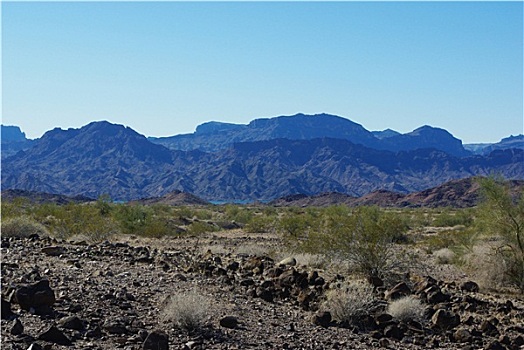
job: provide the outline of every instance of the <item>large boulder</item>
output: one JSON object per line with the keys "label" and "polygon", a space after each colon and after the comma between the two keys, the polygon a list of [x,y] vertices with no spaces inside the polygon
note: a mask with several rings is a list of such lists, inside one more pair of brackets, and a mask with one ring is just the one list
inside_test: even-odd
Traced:
{"label": "large boulder", "polygon": [[49,285],[49,280],[43,279],[33,284],[20,286],[18,286],[14,292],[14,302],[18,303],[23,310],[30,311],[32,308],[37,313],[45,312],[49,311],[50,307],[54,304],[56,300],[54,292]]}

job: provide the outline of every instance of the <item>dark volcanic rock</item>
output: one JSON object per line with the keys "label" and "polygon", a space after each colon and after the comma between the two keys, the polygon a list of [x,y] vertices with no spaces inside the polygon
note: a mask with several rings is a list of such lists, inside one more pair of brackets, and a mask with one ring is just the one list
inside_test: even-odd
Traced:
{"label": "dark volcanic rock", "polygon": [[38,335],[38,339],[62,345],[71,345],[71,340],[60,330],[55,326],[53,325]]}
{"label": "dark volcanic rock", "polygon": [[332,314],[328,311],[322,311],[315,313],[312,317],[312,322],[316,325],[318,325],[325,328],[329,327],[332,319]]}
{"label": "dark volcanic rock", "polygon": [[433,325],[441,329],[452,329],[460,324],[460,316],[454,313],[443,309],[439,309],[433,315],[431,320]]}
{"label": "dark volcanic rock", "polygon": [[161,331],[153,331],[148,335],[143,344],[142,347],[143,350],[168,350],[169,348],[169,339],[168,335]]}
{"label": "dark volcanic rock", "polygon": [[84,323],[81,319],[76,316],[70,316],[60,320],[59,324],[64,328],[76,330],[82,330],[84,327]]}
{"label": "dark volcanic rock", "polygon": [[222,327],[229,328],[233,329],[238,327],[239,322],[237,318],[233,316],[226,316],[222,318],[221,318],[219,322]]}
{"label": "dark volcanic rock", "polygon": [[21,286],[17,287],[15,291],[14,298],[15,302],[19,304],[22,309],[28,311],[32,308],[38,311],[40,309],[44,309],[52,306],[56,302],[54,291],[50,288],[48,280],[44,279],[30,285]]}
{"label": "dark volcanic rock", "polygon": [[23,333],[24,332],[24,328],[22,322],[19,320],[21,319],[16,319],[10,330],[10,333],[14,335],[19,335]]}
{"label": "dark volcanic rock", "polygon": [[11,309],[11,304],[10,302],[5,300],[2,297],[1,302],[1,319],[9,319],[14,316],[14,315]]}

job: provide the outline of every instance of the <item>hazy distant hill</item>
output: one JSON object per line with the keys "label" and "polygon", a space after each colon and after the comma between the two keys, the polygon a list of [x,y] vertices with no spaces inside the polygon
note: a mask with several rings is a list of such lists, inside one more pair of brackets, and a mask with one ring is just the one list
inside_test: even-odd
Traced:
{"label": "hazy distant hill", "polygon": [[213,122],[205,123],[197,127],[196,133],[160,138],[149,138],[152,142],[160,144],[174,150],[198,150],[214,152],[228,148],[236,142],[243,142],[264,141],[282,138],[293,140],[311,140],[317,138],[328,138],[348,140],[353,143],[376,149],[394,151],[412,150],[424,148],[432,148],[444,151],[452,155],[461,157],[471,155],[463,147],[461,142],[445,130],[428,126],[424,126],[407,134],[400,134],[389,129],[382,132],[370,132],[359,124],[338,116],[326,114],[310,115],[299,114],[291,116],[284,116],[267,119],[256,119],[246,125]]}
{"label": "hazy distant hill", "polygon": [[[472,207],[478,204],[480,197],[480,188],[478,180],[474,177],[457,180],[453,180],[432,188],[422,191],[405,194],[391,191],[383,190],[374,191],[361,197],[354,197],[339,193],[324,193],[312,196],[302,195],[292,195],[279,198],[269,203],[269,205],[282,206],[319,206],[319,207],[344,204],[349,206],[370,205],[375,205],[383,207],[452,207],[461,208]],[[511,193],[515,198],[524,191],[524,180],[511,180],[509,183]]]}
{"label": "hazy distant hill", "polygon": [[177,206],[184,205],[206,205],[211,203],[189,193],[187,193],[180,191],[176,190],[166,194],[162,196],[158,197],[143,198],[138,200],[133,201],[132,203],[136,203],[146,205],[162,204],[167,205]]}
{"label": "hazy distant hill", "polygon": [[[423,190],[450,180],[497,172],[508,178],[524,179],[524,150],[497,150],[486,156],[459,157],[430,148],[396,152],[374,149],[342,139],[324,138],[297,140],[281,139],[236,143],[229,148],[212,153],[197,151],[173,151],[151,142],[130,128],[105,122],[95,122],[78,129],[61,130],[57,129],[49,131],[28,150],[4,160],[2,164],[2,189],[14,188],[72,195],[83,195],[93,198],[108,192],[114,200],[127,200],[160,196],[175,190],[187,192],[208,200],[269,200],[290,194],[318,194],[324,192],[339,192],[357,197],[379,189],[404,193]],[[355,130],[363,131],[356,125]]]}
{"label": "hazy distant hill", "polygon": [[524,135],[520,135],[507,137],[508,138],[503,138],[500,142],[491,144],[490,143],[474,144],[468,144],[464,145],[465,148],[475,154],[479,154],[483,155],[488,154],[494,150],[509,149],[513,148],[524,149]]}

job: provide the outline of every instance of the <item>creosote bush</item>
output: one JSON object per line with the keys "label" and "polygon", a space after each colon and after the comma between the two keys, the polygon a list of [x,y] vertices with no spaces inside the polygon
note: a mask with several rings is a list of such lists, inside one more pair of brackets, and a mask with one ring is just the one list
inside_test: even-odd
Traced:
{"label": "creosote bush", "polygon": [[330,312],[333,318],[338,321],[343,323],[347,323],[358,326],[360,320],[363,316],[371,314],[373,309],[377,306],[377,300],[373,292],[373,288],[369,283],[362,281],[352,281],[338,288],[328,291],[326,300],[323,306],[324,309]]}
{"label": "creosote bush", "polygon": [[339,206],[327,208],[324,212],[316,229],[312,229],[307,238],[301,245],[303,251],[311,253],[323,253],[335,259],[348,261],[356,272],[366,277],[379,277],[383,279],[395,273],[399,273],[406,268],[406,261],[395,247],[394,243],[404,241],[403,237],[409,227],[402,217],[394,213],[387,212],[376,207],[365,207],[351,208]]}
{"label": "creosote bush", "polygon": [[36,234],[40,236],[47,236],[49,233],[45,226],[26,216],[21,216],[17,217],[12,217],[1,221],[1,234],[3,237],[7,237],[26,238],[32,235]]}
{"label": "creosote bush", "polygon": [[164,311],[164,315],[166,319],[173,322],[175,326],[190,331],[194,331],[198,329],[202,326],[204,321],[209,314],[209,309],[211,304],[208,298],[195,292],[191,291],[192,292],[177,293],[171,296],[169,301]]}
{"label": "creosote bush", "polygon": [[421,321],[424,317],[425,309],[423,305],[420,300],[412,296],[407,296],[394,300],[388,305],[387,312],[391,315],[396,319],[403,322],[416,321]]}

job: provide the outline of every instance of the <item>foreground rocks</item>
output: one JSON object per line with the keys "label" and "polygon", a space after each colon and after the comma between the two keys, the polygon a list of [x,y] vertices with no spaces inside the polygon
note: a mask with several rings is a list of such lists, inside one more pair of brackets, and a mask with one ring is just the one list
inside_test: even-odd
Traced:
{"label": "foreground rocks", "polygon": [[[481,294],[475,282],[460,283],[439,281],[428,276],[416,276],[387,287],[381,280],[374,283],[378,306],[353,324],[340,322],[322,307],[328,291],[344,283],[345,276],[329,276],[322,271],[298,265],[294,257],[275,262],[270,257],[194,250],[194,241],[181,239],[161,242],[157,247],[145,245],[144,241],[92,244],[56,241],[48,238],[32,237],[28,239],[2,239],[2,349],[198,349],[373,349],[378,348],[401,349],[521,349],[524,345],[524,302],[520,299]],[[167,301],[172,294],[197,292],[209,300],[208,312],[199,329],[189,331],[175,326],[166,316]],[[425,311],[424,319],[401,321],[387,313],[386,305],[408,295],[421,301]]]}

